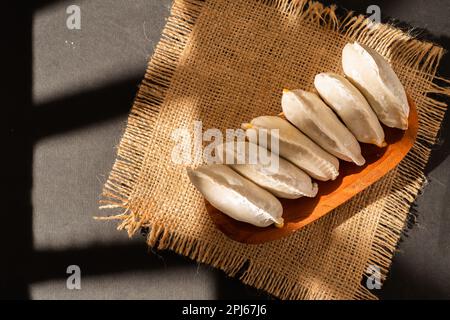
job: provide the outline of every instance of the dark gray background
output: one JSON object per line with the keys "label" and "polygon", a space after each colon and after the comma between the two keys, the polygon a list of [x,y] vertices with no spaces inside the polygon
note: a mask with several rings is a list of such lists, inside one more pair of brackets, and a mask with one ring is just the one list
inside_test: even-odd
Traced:
{"label": "dark gray background", "polygon": [[[16,32],[6,38],[15,49],[6,53],[11,61],[17,60],[22,65],[15,68],[11,80],[30,81],[22,90],[12,91],[12,98],[5,102],[14,106],[9,114],[8,133],[16,142],[11,148],[14,154],[9,161],[18,171],[1,173],[11,181],[11,208],[5,211],[7,232],[3,243],[9,243],[4,254],[8,276],[0,280],[5,297],[44,299],[142,299],[206,299],[229,298],[268,298],[265,294],[226,277],[222,272],[195,263],[171,253],[155,252],[148,254],[143,237],[137,236],[131,240],[115,230],[115,223],[95,222],[91,217],[104,214],[97,209],[98,196],[115,159],[116,148],[126,123],[127,114],[148,59],[157,43],[171,4],[171,0],[93,0],[74,2],[81,6],[82,24],[80,32],[66,29],[66,9],[73,1],[41,1],[20,16],[21,26],[15,20]],[[448,128],[447,123],[427,171],[430,180],[413,209],[418,218],[415,225],[402,240],[388,280],[378,294],[383,298],[450,298],[450,224],[449,193],[450,171]],[[384,22],[392,18],[426,30],[416,29],[418,35],[449,48],[450,24],[450,2],[442,0],[424,1],[415,0],[377,1],[338,1],[345,7],[362,13],[370,4],[379,4]],[[66,267],[71,264],[80,265],[82,272],[82,291],[66,290]],[[449,57],[445,57],[439,74],[449,77]],[[16,76],[18,67],[27,74],[26,78]]]}

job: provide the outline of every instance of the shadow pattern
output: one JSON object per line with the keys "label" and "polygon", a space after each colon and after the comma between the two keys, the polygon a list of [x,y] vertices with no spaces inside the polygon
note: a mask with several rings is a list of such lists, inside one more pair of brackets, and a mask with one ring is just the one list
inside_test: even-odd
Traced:
{"label": "shadow pattern", "polygon": [[[148,270],[150,258],[145,252],[145,244],[94,246],[82,249],[72,249],[61,251],[38,251],[33,248],[32,206],[31,202],[33,150],[33,144],[41,138],[97,122],[126,113],[135,93],[139,79],[130,79],[99,90],[42,105],[36,108],[32,102],[32,23],[33,11],[52,4],[55,0],[35,1],[33,5],[19,2],[13,4],[9,3],[6,8],[7,13],[0,19],[4,35],[2,41],[8,44],[8,50],[2,50],[4,65],[4,77],[7,81],[5,89],[7,93],[3,98],[3,119],[6,123],[2,127],[3,134],[6,138],[6,153],[2,158],[4,165],[1,175],[3,184],[6,188],[6,207],[3,212],[1,239],[3,251],[0,266],[0,299],[30,299],[29,287],[31,283],[48,280],[66,278],[65,270],[74,256],[82,264],[89,264],[89,268],[85,268],[87,276],[131,270]],[[251,298],[256,299],[269,299],[265,294],[243,285],[237,280],[228,280],[221,272],[217,279],[217,298],[222,299]],[[429,173],[446,159],[450,152],[450,122],[448,114],[442,128],[439,143],[433,153],[426,172]],[[401,270],[406,272],[393,284],[386,283],[392,290],[383,297],[403,296],[412,296],[404,291],[424,290],[416,286],[433,286],[429,284],[417,283],[415,287],[398,285],[411,279],[408,270]],[[331,1],[360,13],[365,13],[366,9],[374,1]],[[450,39],[446,37],[435,37],[424,30],[420,30],[421,38],[435,42],[446,48],[450,48]],[[450,60],[447,55],[442,61],[439,74],[446,77],[450,76]],[[161,253],[170,265],[179,264],[182,258],[166,252]],[[378,1],[379,6],[383,6],[389,1]],[[30,272],[30,266],[34,267],[36,271]],[[321,1],[329,5],[330,1]],[[394,276],[400,276],[398,271]]]}

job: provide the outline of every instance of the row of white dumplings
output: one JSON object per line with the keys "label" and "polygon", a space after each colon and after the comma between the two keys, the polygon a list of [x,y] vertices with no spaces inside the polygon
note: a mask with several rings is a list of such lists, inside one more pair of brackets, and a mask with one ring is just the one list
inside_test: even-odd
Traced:
{"label": "row of white dumplings", "polygon": [[[263,129],[270,133],[272,129],[278,129],[279,153],[281,158],[276,172],[269,171],[263,164],[252,164],[216,165],[202,166],[194,170],[188,169],[188,174],[193,184],[213,206],[234,219],[252,224],[259,227],[265,227],[274,223],[278,226],[283,226],[282,205],[276,197],[294,199],[301,197],[316,197],[318,190],[317,185],[311,178],[322,181],[335,180],[339,174],[339,159],[352,162],[360,166],[365,164],[359,142],[385,146],[385,137],[380,121],[386,126],[406,130],[408,125],[409,107],[405,91],[399,79],[387,61],[373,49],[358,43],[345,45],[342,57],[343,70],[347,78],[336,74],[324,73],[317,75],[314,82],[318,94],[301,90],[283,90],[282,107],[286,120],[275,116],[264,116],[253,119],[251,123],[242,125],[244,129],[257,131]],[[237,157],[234,144],[224,144],[219,149],[219,156],[232,151]],[[246,153],[250,149],[247,142]]]}

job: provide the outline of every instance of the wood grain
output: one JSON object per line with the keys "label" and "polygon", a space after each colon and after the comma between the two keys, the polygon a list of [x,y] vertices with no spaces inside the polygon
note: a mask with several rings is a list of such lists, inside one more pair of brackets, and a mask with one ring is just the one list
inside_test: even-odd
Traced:
{"label": "wood grain", "polygon": [[385,132],[387,147],[381,148],[367,144],[361,144],[362,153],[367,162],[364,166],[359,167],[352,163],[340,161],[340,175],[335,181],[319,182],[319,192],[315,198],[303,198],[292,200],[280,199],[284,208],[283,216],[285,223],[284,228],[277,228],[273,226],[261,228],[232,219],[215,208],[205,200],[207,210],[217,228],[230,238],[239,242],[251,244],[258,244],[279,239],[285,237],[322,217],[374,183],[396,167],[407,154],[415,143],[418,129],[418,116],[415,103],[408,97],[410,107],[409,126],[408,130],[404,131],[383,126]]}

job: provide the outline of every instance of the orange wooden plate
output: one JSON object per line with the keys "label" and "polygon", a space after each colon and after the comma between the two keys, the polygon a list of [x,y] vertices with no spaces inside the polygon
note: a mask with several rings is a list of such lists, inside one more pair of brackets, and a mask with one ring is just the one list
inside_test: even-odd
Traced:
{"label": "orange wooden plate", "polygon": [[283,229],[272,226],[261,228],[232,219],[215,208],[205,200],[208,212],[218,229],[230,238],[236,241],[249,244],[258,244],[279,239],[287,236],[327,214],[353,197],[377,181],[397,166],[408,153],[414,144],[416,139],[418,128],[418,116],[415,104],[409,96],[408,98],[410,107],[409,126],[407,131],[389,128],[384,126],[387,146],[382,148],[367,144],[361,144],[362,153],[367,163],[361,167],[349,162],[340,161],[340,176],[334,181],[318,182],[319,188],[318,195],[314,198],[303,198],[292,200],[280,199],[284,209],[283,216],[285,223]]}

